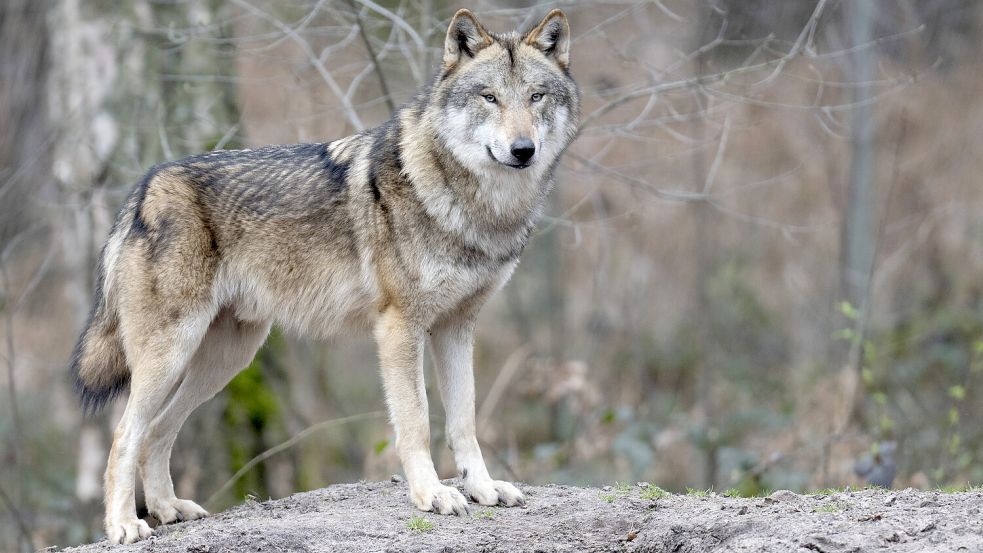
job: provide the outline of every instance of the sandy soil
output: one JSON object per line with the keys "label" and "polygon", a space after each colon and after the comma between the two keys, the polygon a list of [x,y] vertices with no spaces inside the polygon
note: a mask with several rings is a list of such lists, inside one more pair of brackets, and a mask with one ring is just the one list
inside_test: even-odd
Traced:
{"label": "sandy soil", "polygon": [[[876,551],[906,552],[939,551],[983,552],[983,493],[957,493],[869,490],[810,497],[779,490],[767,498],[735,499],[717,496],[704,497],[674,496],[656,500],[641,499],[642,487],[604,490],[563,486],[520,486],[529,499],[526,508],[483,508],[473,504],[470,517],[441,516],[417,511],[409,504],[404,481],[338,485],[263,503],[251,501],[203,520],[157,528],[152,539],[129,546],[110,546],[105,542],[67,550],[77,552],[130,551],[166,551],[200,553],[255,551],[438,552],[461,551],[541,552],[578,551],[698,552],[707,551],[748,552],[808,551],[823,552]],[[434,525],[431,529],[409,529],[411,518],[420,516]]]}

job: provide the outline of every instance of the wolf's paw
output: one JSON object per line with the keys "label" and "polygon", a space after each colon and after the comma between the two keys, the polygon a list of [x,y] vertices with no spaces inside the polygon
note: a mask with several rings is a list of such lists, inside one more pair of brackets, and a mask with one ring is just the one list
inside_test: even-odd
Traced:
{"label": "wolf's paw", "polygon": [[176,522],[196,520],[208,516],[208,512],[193,501],[175,498],[148,502],[148,511],[163,524],[168,524]]}
{"label": "wolf's paw", "polygon": [[468,494],[473,500],[482,505],[489,506],[500,505],[508,507],[515,506],[524,506],[526,502],[523,494],[513,484],[503,481],[489,480],[471,483],[465,482],[465,489]]}
{"label": "wolf's paw", "polygon": [[412,499],[416,507],[424,511],[431,511],[441,514],[453,514],[461,516],[469,513],[467,502],[463,495],[455,488],[436,483],[428,486],[423,486],[416,490],[411,492]]}
{"label": "wolf's paw", "polygon": [[140,540],[148,538],[152,535],[152,531],[148,524],[143,520],[134,516],[130,517],[122,518],[112,522],[107,522],[106,529],[108,542],[115,544],[130,544]]}

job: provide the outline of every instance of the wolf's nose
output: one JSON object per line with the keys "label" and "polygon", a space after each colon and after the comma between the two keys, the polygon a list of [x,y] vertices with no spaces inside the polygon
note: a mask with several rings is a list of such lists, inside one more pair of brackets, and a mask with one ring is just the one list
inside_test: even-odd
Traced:
{"label": "wolf's nose", "polygon": [[531,139],[525,138],[520,138],[511,145],[511,154],[521,163],[526,163],[532,158],[535,153],[535,146]]}

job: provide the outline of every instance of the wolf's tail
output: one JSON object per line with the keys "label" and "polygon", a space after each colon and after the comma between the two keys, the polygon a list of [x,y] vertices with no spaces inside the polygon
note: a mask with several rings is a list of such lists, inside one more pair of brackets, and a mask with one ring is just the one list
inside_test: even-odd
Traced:
{"label": "wolf's tail", "polygon": [[119,327],[119,318],[115,291],[113,286],[116,274],[116,264],[123,246],[123,239],[128,231],[132,217],[124,208],[103,250],[97,272],[97,284],[94,304],[71,358],[71,374],[85,414],[95,413],[108,402],[128,388],[130,376]]}

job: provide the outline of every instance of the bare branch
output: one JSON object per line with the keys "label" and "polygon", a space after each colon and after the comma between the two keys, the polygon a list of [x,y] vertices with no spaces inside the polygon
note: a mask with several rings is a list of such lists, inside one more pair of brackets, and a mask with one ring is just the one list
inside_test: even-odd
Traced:
{"label": "bare branch", "polygon": [[404,30],[413,40],[418,48],[422,49],[426,48],[424,41],[415,30],[403,18],[398,16],[392,12],[370,0],[354,0],[369,8],[390,20],[397,26]]}
{"label": "bare branch", "polygon": [[347,118],[356,130],[362,131],[365,127],[350,101],[345,95],[336,81],[324,65],[319,57],[313,52],[309,43],[293,29],[275,17],[254,6],[245,0],[232,0],[235,4],[268,21],[291,38],[303,51],[309,60],[338,99]]}
{"label": "bare branch", "polygon": [[273,447],[266,450],[248,461],[228,480],[219,487],[208,499],[205,504],[213,507],[217,499],[223,494],[237,481],[255,466],[276,454],[288,449],[305,438],[316,432],[358,421],[385,417],[386,411],[374,411],[370,412],[323,421],[307,427],[287,440]]}
{"label": "bare branch", "polygon": [[664,5],[663,0],[655,0],[655,4],[660,11],[668,17],[673,20],[679,23],[684,23],[688,22],[688,20],[672,11]]}
{"label": "bare branch", "polygon": [[576,160],[592,170],[638,188],[658,198],[673,201],[698,201],[706,199],[706,195],[702,193],[696,193],[681,191],[668,191],[652,187],[650,183],[619,172],[592,161],[573,152],[568,152],[566,155]]}
{"label": "bare branch", "polygon": [[359,11],[355,6],[355,0],[348,0],[354,15],[359,32],[368,55],[374,68],[378,78],[383,97],[390,112],[395,111],[395,106],[385,76],[379,63],[379,60],[366,33]]}
{"label": "bare branch", "polygon": [[0,488],[0,498],[13,516],[21,536],[25,543],[33,545],[32,531],[27,521],[27,517],[18,509],[17,505],[1,486]]}
{"label": "bare branch", "polygon": [[724,126],[721,133],[716,154],[706,177],[703,190],[704,195],[710,194],[718,171],[722,162],[726,148],[727,142],[730,132],[730,117],[725,117]]}
{"label": "bare branch", "polygon": [[786,55],[781,57],[769,76],[753,85],[755,87],[764,85],[773,80],[784,68],[788,61],[797,56],[801,51],[808,37],[813,36],[813,31],[818,24],[818,21],[822,14],[828,0],[819,0],[813,12],[808,21],[790,50]]}

